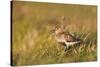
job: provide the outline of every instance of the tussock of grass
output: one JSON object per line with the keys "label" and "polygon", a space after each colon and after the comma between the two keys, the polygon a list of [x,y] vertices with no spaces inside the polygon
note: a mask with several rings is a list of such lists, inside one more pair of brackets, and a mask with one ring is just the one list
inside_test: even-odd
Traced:
{"label": "tussock of grass", "polygon": [[[16,54],[15,50],[14,53],[15,51],[15,55],[13,56],[15,60],[14,59],[14,63],[16,61],[15,65],[22,65],[37,64],[48,64],[57,63],[76,62],[91,61],[96,61],[97,59],[96,52],[97,52],[96,50],[97,46],[96,48],[96,44],[92,39],[92,41],[88,39],[89,35],[86,39],[87,34],[86,36],[85,34],[83,38],[82,36],[83,41],[85,37],[86,38],[84,42],[80,44],[78,44],[74,46],[72,46],[68,49],[67,50],[65,53],[64,49],[65,51],[65,47],[57,43],[52,36],[48,36],[48,35],[44,33],[44,34],[37,37],[36,40],[35,44],[33,45],[30,46],[32,47],[27,47],[25,48],[19,47],[19,49],[23,49],[19,51],[18,48],[16,51],[18,51],[18,54]],[[23,45],[24,46],[30,45],[29,44],[28,42],[28,45],[25,41]],[[81,37],[82,35],[80,34],[79,36]],[[29,43],[31,41],[30,39]]]}

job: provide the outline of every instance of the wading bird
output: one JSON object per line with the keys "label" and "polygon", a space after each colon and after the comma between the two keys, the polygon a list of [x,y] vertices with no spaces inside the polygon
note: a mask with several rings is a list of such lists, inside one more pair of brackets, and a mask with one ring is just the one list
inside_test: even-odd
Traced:
{"label": "wading bird", "polygon": [[59,28],[55,28],[54,32],[55,40],[59,43],[64,44],[62,45],[66,46],[67,49],[69,46],[70,46],[81,43],[81,39],[79,39],[72,35],[68,32],[67,32],[61,27]]}

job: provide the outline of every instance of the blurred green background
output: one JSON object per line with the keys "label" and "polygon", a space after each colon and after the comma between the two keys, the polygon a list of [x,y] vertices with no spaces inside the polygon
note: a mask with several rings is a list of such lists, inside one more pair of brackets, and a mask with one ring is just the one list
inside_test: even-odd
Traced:
{"label": "blurred green background", "polygon": [[[91,61],[96,61],[97,59],[97,21],[97,8],[96,6],[88,5],[76,5],[51,3],[33,2],[15,1],[13,1],[12,4],[12,42],[12,55],[13,65],[23,65],[42,64],[46,64],[65,63],[74,62]],[[88,34],[90,34],[86,40],[87,43],[79,46],[76,46],[68,50],[67,53],[63,53],[64,47],[57,43],[53,37],[54,37],[50,31],[51,31],[54,26],[56,26],[56,24],[64,24],[69,31],[73,33],[77,34],[78,37],[82,36],[83,40]],[[66,21],[62,23],[61,22],[61,16],[65,16],[66,17]]]}

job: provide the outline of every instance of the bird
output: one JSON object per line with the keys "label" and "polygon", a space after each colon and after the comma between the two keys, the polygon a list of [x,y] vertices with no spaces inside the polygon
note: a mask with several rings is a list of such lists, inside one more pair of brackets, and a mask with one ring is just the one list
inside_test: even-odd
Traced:
{"label": "bird", "polygon": [[81,43],[81,39],[77,38],[71,34],[67,31],[67,32],[62,28],[64,27],[57,27],[59,28],[55,28],[54,36],[56,41],[59,43],[63,44],[62,45],[66,46],[66,48],[70,48],[68,47],[71,46]]}

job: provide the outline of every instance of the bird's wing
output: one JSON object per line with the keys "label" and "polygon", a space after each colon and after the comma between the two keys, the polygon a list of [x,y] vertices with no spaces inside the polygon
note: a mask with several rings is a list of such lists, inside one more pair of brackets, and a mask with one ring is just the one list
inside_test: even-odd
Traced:
{"label": "bird's wing", "polygon": [[68,34],[64,36],[65,40],[68,42],[73,42],[77,39],[75,37],[69,34]]}

